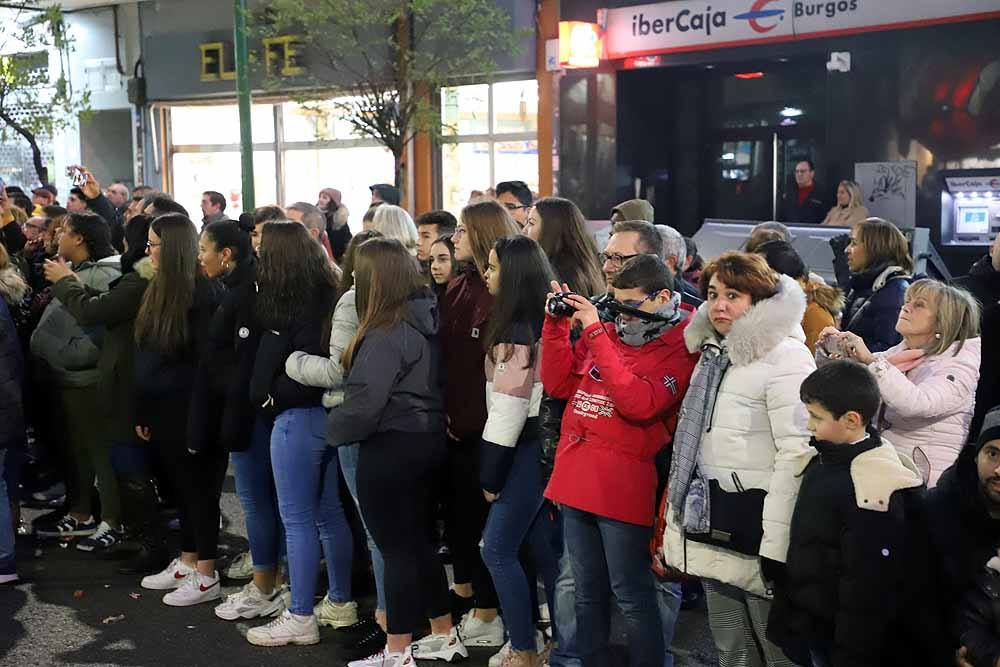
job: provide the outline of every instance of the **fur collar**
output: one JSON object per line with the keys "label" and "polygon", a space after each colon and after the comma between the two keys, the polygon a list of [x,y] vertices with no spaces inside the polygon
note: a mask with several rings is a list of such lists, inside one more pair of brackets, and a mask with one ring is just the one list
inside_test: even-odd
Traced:
{"label": "fur collar", "polygon": [[923,478],[910,458],[900,454],[892,444],[883,438],[882,445],[859,455],[851,462],[851,475],[855,488],[855,498],[858,508],[888,513],[891,496],[895,491],[920,487],[924,484]]}
{"label": "fur collar", "polygon": [[29,290],[28,286],[17,270],[12,267],[0,270],[0,294],[8,303],[15,304],[23,300]]}
{"label": "fur collar", "polygon": [[147,280],[151,280],[155,274],[155,270],[149,257],[145,257],[133,265],[133,269],[138,275]]}
{"label": "fur collar", "polygon": [[[777,294],[754,305],[733,324],[730,334],[724,340],[734,366],[748,365],[764,357],[785,338],[791,337],[801,341],[805,340],[801,325],[806,306],[806,296],[795,279],[781,275]],[[698,352],[706,345],[721,345],[723,341],[710,322],[708,315],[709,303],[700,306],[685,331],[685,338],[689,352]]]}
{"label": "fur collar", "polygon": [[802,286],[809,302],[817,304],[835,317],[842,312],[844,307],[844,300],[842,292],[838,289],[828,285],[824,282],[818,282],[811,280],[807,280]]}

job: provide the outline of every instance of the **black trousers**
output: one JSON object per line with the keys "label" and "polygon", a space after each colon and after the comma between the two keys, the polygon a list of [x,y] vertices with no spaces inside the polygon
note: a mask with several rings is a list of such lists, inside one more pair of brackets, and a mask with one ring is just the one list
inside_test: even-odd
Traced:
{"label": "black trousers", "polygon": [[181,532],[181,550],[185,552],[197,552],[199,560],[213,560],[217,558],[220,515],[219,505],[222,487],[228,464],[228,453],[220,449],[215,449],[202,453],[194,454],[188,453],[186,441],[156,441],[157,451],[165,473],[176,492]]}
{"label": "black trousers", "polygon": [[357,470],[357,486],[362,516],[383,556],[388,634],[406,634],[421,626],[427,618],[435,618],[450,613],[450,599],[446,574],[427,529],[431,511],[432,487],[436,471],[444,463],[446,447],[444,433],[379,433],[361,444]]}
{"label": "black trousers", "polygon": [[490,609],[500,607],[493,581],[483,561],[479,547],[489,512],[489,505],[484,497],[479,476],[479,460],[480,438],[472,438],[461,441],[448,438],[448,458],[446,466],[446,534],[454,571],[454,579],[457,584],[471,583],[475,594],[474,603],[477,608]]}

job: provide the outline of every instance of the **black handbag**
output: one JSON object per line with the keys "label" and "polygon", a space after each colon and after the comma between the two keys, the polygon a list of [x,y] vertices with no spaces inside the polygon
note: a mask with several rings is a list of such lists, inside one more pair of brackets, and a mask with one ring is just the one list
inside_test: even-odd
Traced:
{"label": "black handbag", "polygon": [[716,479],[709,480],[710,525],[708,533],[693,533],[685,532],[686,539],[727,549],[751,556],[758,556],[763,534],[762,520],[764,500],[768,492],[762,489],[745,489],[734,471],[732,478],[737,490],[732,492],[724,490]]}

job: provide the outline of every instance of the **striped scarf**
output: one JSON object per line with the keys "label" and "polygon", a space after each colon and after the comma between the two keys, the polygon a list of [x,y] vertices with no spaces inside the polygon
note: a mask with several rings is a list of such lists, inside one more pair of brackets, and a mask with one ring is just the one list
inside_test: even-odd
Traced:
{"label": "striped scarf", "polygon": [[727,350],[712,345],[703,347],[701,367],[693,379],[683,402],[674,440],[672,463],[668,483],[668,497],[674,512],[675,522],[687,532],[704,533],[709,532],[710,516],[708,486],[697,467],[701,438],[714,410],[714,406],[722,379],[730,363]]}

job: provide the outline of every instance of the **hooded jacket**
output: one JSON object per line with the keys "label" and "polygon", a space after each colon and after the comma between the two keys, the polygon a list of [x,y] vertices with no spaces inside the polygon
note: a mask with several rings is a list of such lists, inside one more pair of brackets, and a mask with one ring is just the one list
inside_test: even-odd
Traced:
{"label": "hooded jacket", "polygon": [[995,371],[1000,368],[1000,272],[994,269],[991,257],[987,255],[974,264],[967,275],[955,280],[954,284],[967,290],[978,300],[982,308],[980,324],[981,337],[983,341],[979,383],[976,390],[976,404],[970,431],[977,434],[982,426],[986,412],[1000,404],[1000,373]]}
{"label": "hooded jacket", "polygon": [[[43,359],[56,371],[61,385],[67,387],[84,387],[94,385],[99,381],[98,360],[104,334],[103,325],[87,326],[79,324],[59,299],[55,298],[47,305],[31,338],[31,353]],[[111,283],[120,277],[120,272],[116,261],[86,261],[73,268],[80,283],[96,292],[107,292]]]}
{"label": "hooded jacket", "polygon": [[469,263],[449,284],[440,305],[441,319],[440,333],[441,343],[447,354],[443,355],[444,373],[444,397],[448,420],[448,430],[459,440],[480,439],[487,418],[486,407],[483,337],[486,333],[494,302],[481,276],[474,266]]}
{"label": "hooded jacket", "polygon": [[546,318],[542,329],[541,377],[546,392],[552,397],[568,400],[563,416],[553,472],[544,495],[552,501],[603,517],[642,526],[653,525],[657,484],[656,455],[673,437],[667,423],[676,417],[698,358],[697,353],[685,348],[684,335],[690,319],[680,322],[656,339],[636,348],[620,342],[613,323],[596,323],[586,328],[574,345],[570,341],[570,318]]}
{"label": "hooded jacket", "polygon": [[256,260],[252,257],[239,263],[221,280],[227,289],[209,324],[205,353],[201,355],[194,382],[188,425],[188,449],[200,452],[219,446],[226,451],[245,451],[250,445],[255,412],[247,389],[253,370],[254,361],[262,332],[253,314],[256,301]]}
{"label": "hooded jacket", "polygon": [[[806,426],[807,413],[799,397],[800,384],[816,367],[805,343],[800,323],[806,307],[805,295],[795,279],[782,275],[776,296],[758,302],[732,324],[731,332],[723,339],[715,330],[708,317],[708,303],[698,310],[685,334],[688,349],[695,352],[708,345],[727,347],[731,364],[722,378],[714,408],[702,437],[697,464],[707,480],[716,479],[725,491],[737,491],[731,475],[736,474],[744,487],[767,490],[763,511],[763,535],[759,556],[783,563],[788,549],[789,527],[800,481],[797,475],[804,461],[813,455]],[[708,544],[686,540],[681,528],[675,522],[673,505],[668,509],[664,545],[666,562],[683,573],[717,580],[757,595],[767,594],[758,558]]]}
{"label": "hooded jacket", "polygon": [[933,487],[943,473],[957,458],[969,435],[976,389],[980,373],[981,338],[966,339],[959,350],[957,341],[943,353],[925,358],[919,365],[904,373],[887,361],[889,356],[908,349],[905,342],[875,355],[875,361],[868,366],[877,379],[883,402],[881,424],[884,433],[900,452],[917,461],[919,468],[925,458],[930,464],[928,486]]}
{"label": "hooded jacket", "polygon": [[105,334],[97,365],[99,377],[97,390],[103,398],[109,438],[124,443],[135,440],[133,415],[134,393],[134,321],[142,302],[145,291],[155,271],[148,257],[134,264],[134,270],[112,283],[106,292],[95,290],[70,277],[64,278],[53,285],[53,293],[80,325],[86,327],[105,326]]}
{"label": "hooded jacket", "polygon": [[877,667],[898,649],[892,631],[901,612],[906,575],[905,558],[908,545],[911,508],[923,482],[913,462],[897,453],[893,446],[872,432],[867,440],[852,445],[812,441],[819,453],[796,472],[802,481],[792,519],[785,581],[778,590],[768,621],[768,637],[792,656],[796,643],[832,644],[832,664],[836,667]]}
{"label": "hooded jacket", "polygon": [[619,213],[625,221],[645,221],[650,223],[654,223],[654,209],[651,203],[643,199],[633,199],[620,203],[611,210],[612,217],[615,213]]}
{"label": "hooded jacket", "polygon": [[823,282],[807,280],[800,283],[807,297],[807,306],[802,322],[802,327],[806,338],[805,343],[814,354],[819,335],[825,327],[836,325],[836,319],[844,309],[844,298],[839,289],[830,286]]}
{"label": "hooded jacket", "polygon": [[437,338],[438,318],[435,298],[428,287],[411,295],[403,320],[392,326],[369,331],[356,350],[345,384],[345,400],[329,412],[327,440],[333,446],[363,442],[378,433],[445,433],[445,416],[439,380],[440,366],[440,345]]}
{"label": "hooded jacket", "polygon": [[841,321],[841,330],[854,333],[863,339],[869,350],[873,352],[883,351],[899,343],[903,337],[894,329],[911,278],[898,266],[882,266],[861,273],[851,274],[846,302]]}

